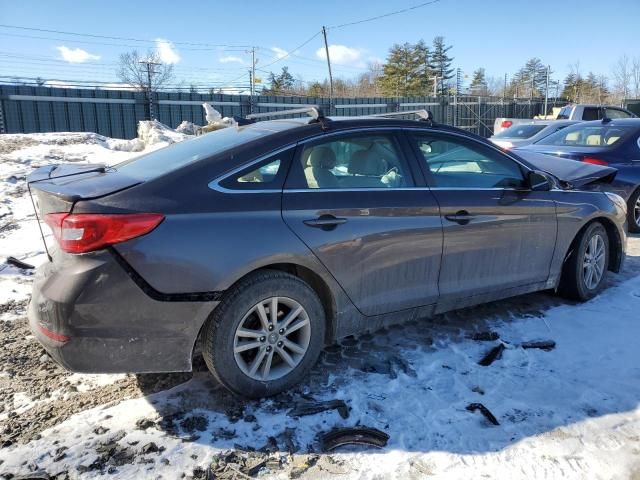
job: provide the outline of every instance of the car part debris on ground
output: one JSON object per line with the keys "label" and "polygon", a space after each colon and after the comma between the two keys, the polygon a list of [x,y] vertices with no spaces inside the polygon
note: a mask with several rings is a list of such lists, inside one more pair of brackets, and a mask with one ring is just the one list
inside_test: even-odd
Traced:
{"label": "car part debris on ground", "polygon": [[494,341],[499,339],[500,337],[498,333],[497,332],[489,331],[484,331],[480,332],[477,332],[472,335],[471,334],[471,339],[475,341]]}
{"label": "car part debris on ground", "polygon": [[494,425],[498,426],[499,423],[495,416],[492,414],[490,410],[481,403],[470,403],[465,409],[472,412],[479,410],[485,417],[488,421]]}
{"label": "car part debris on ground", "polygon": [[525,349],[540,349],[545,351],[549,351],[554,349],[556,345],[556,342],[552,340],[543,340],[539,341],[530,341],[521,343],[521,347]]}
{"label": "car part debris on ground", "polygon": [[6,263],[14,266],[18,268],[28,270],[36,268],[32,265],[28,263],[22,261],[12,256],[11,256],[6,259]]}
{"label": "car part debris on ground", "polygon": [[364,445],[379,448],[385,447],[389,439],[389,435],[377,429],[368,427],[347,427],[345,428],[336,428],[327,433],[323,434],[321,438],[322,451],[326,452],[331,451],[341,446],[348,445]]}
{"label": "car part debris on ground", "polygon": [[311,415],[329,410],[337,410],[341,417],[344,419],[348,418],[349,414],[349,410],[346,404],[343,400],[327,400],[329,401],[307,402],[301,403],[297,405],[291,410],[288,413],[289,416],[295,417]]}
{"label": "car part debris on ground", "polygon": [[492,364],[496,360],[500,359],[505,348],[505,344],[501,343],[499,345],[491,349],[478,363],[479,365],[484,366],[488,366]]}

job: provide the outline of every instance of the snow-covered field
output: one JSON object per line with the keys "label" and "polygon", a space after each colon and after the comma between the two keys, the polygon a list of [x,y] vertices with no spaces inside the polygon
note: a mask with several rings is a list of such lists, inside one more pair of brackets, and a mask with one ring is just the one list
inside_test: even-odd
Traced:
{"label": "snow-covered field", "polygon": [[[597,299],[575,306],[547,293],[529,295],[466,310],[343,341],[340,347],[328,347],[307,381],[295,390],[265,401],[243,401],[228,395],[200,366],[194,374],[156,375],[82,375],[65,372],[46,356],[26,327],[25,312],[31,284],[29,271],[2,264],[0,272],[0,476],[48,474],[52,478],[167,478],[290,478],[513,478],[640,479],[640,237],[631,237],[625,271],[611,276],[610,287]],[[23,179],[33,167],[60,161],[83,161],[116,163],[145,150],[186,138],[183,134],[151,126],[139,141],[121,141],[85,133],[0,136],[0,260],[11,255],[34,265],[44,261],[42,243]],[[385,449],[349,448],[323,453],[317,438],[335,426],[374,426],[390,436]],[[296,418],[287,414],[294,406],[313,400],[343,399],[350,409],[347,419],[334,410]],[[500,358],[487,367],[477,362],[501,341],[506,348]],[[522,342],[532,340],[554,340],[557,346],[551,351],[520,348]],[[496,417],[500,425],[490,424],[481,413],[465,409],[473,402],[483,403]],[[499,340],[487,341],[473,340],[474,332],[497,332]]]}

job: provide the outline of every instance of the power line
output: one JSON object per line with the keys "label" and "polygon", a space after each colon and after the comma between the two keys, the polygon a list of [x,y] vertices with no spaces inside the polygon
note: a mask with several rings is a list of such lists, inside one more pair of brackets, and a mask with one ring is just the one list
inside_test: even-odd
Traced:
{"label": "power line", "polygon": [[[13,25],[0,24],[0,27],[5,28],[51,33],[76,36],[126,41],[143,42],[149,42],[155,44],[156,40],[152,40],[112,36],[100,35],[74,32],[62,31]],[[172,41],[171,43],[178,45],[204,46],[213,47],[226,47],[247,48],[247,45],[214,44],[178,41]]]}
{"label": "power line", "polygon": [[360,24],[377,20],[395,15],[404,13],[437,3],[441,0],[430,0],[430,1],[402,9],[390,12],[376,16],[363,19],[333,26],[327,27],[329,29],[335,29]]}

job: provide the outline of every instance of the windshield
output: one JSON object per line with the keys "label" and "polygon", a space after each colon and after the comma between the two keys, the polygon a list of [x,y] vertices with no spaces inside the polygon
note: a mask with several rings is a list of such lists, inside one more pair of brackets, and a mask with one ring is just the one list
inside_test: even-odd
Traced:
{"label": "windshield", "polygon": [[548,136],[537,142],[535,144],[544,145],[592,147],[604,147],[611,146],[630,135],[631,135],[634,128],[627,126],[604,125],[600,124],[596,125],[590,124],[578,124],[564,129]]}
{"label": "windshield", "polygon": [[114,168],[136,179],[147,180],[158,177],[186,165],[209,157],[239,145],[273,133],[269,130],[248,126],[250,127],[229,127],[206,134],[191,140],[184,141],[131,159],[116,165]]}
{"label": "windshield", "polygon": [[495,135],[494,138],[509,138],[526,139],[531,137],[539,132],[544,129],[548,125],[544,124],[540,125],[534,124],[519,124],[508,128]]}

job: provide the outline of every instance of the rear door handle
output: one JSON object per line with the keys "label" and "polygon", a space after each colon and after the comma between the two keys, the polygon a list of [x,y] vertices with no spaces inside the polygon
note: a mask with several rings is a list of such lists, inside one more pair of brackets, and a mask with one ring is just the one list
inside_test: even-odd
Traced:
{"label": "rear door handle", "polygon": [[330,230],[334,228],[339,225],[343,224],[347,222],[347,218],[342,218],[336,217],[332,215],[322,215],[316,219],[310,220],[304,220],[303,223],[308,226],[316,228],[321,228],[324,230]]}
{"label": "rear door handle", "polygon": [[469,223],[475,216],[470,214],[465,210],[461,210],[452,215],[445,215],[445,219],[450,221],[455,222],[461,225],[465,225]]}

